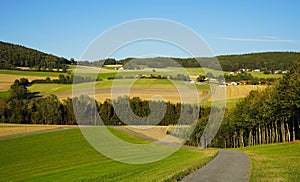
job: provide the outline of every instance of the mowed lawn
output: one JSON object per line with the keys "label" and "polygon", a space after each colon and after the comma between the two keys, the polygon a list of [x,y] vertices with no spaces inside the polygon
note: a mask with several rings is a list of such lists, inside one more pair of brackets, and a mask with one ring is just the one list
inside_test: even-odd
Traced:
{"label": "mowed lawn", "polygon": [[[171,179],[176,179],[185,174],[203,165],[213,158],[216,154],[217,150],[212,149],[200,151],[193,151],[185,149],[181,149],[172,155],[160,161],[147,164],[134,165],[117,162],[106,157],[99,153],[92,147],[88,143],[82,135],[79,129],[72,129],[68,130],[51,132],[6,139],[0,139],[0,157],[0,171],[1,181],[84,181],[88,180],[95,181],[161,181]],[[114,134],[120,138],[132,143],[148,143],[146,141],[115,129],[110,129]]]}
{"label": "mowed lawn", "polygon": [[256,182],[257,181],[296,181],[300,181],[300,141],[282,144],[272,144],[241,148],[240,150],[246,153],[250,157],[251,165],[251,172],[250,181]]}

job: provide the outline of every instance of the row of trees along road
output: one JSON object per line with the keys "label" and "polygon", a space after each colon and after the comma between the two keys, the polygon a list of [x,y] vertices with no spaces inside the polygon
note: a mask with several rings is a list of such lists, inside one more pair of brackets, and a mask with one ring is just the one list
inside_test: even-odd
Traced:
{"label": "row of trees along road", "polygon": [[300,117],[300,60],[299,60],[289,68],[289,73],[285,74],[274,86],[268,88],[261,92],[253,91],[244,99],[239,103],[237,105],[233,111],[227,113],[217,136],[212,144],[213,146],[222,147],[240,147],[271,143],[295,141],[300,139],[300,131],[299,127]]}

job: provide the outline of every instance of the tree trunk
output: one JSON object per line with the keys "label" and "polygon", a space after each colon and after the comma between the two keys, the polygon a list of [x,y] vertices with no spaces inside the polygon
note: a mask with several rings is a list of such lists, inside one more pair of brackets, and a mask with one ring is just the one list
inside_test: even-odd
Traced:
{"label": "tree trunk", "polygon": [[275,143],[278,143],[279,142],[279,138],[278,129],[277,122],[275,122]]}
{"label": "tree trunk", "polygon": [[292,129],[292,133],[293,131],[292,136],[293,136],[292,141],[293,141],[297,140],[295,138],[295,132],[296,134],[295,127],[295,118],[293,118],[292,123],[293,124]]}
{"label": "tree trunk", "polygon": [[274,143],[275,141],[276,136],[275,133],[275,127],[274,123],[272,123],[271,128],[272,135],[271,139],[271,143]]}
{"label": "tree trunk", "polygon": [[262,129],[262,144],[266,144],[266,139],[265,135],[267,134],[265,134],[266,130],[265,132],[265,126],[263,126]]}
{"label": "tree trunk", "polygon": [[284,144],[285,142],[285,138],[286,134],[285,131],[284,122],[282,119],[280,125],[281,123],[281,140]]}
{"label": "tree trunk", "polygon": [[255,145],[255,136],[256,135],[252,134],[252,145]]}
{"label": "tree trunk", "polygon": [[270,143],[270,137],[269,134],[270,136],[269,128],[267,125],[266,130],[266,142],[267,144]]}
{"label": "tree trunk", "polygon": [[256,145],[259,145],[259,137],[258,128],[256,131]]}
{"label": "tree trunk", "polygon": [[252,131],[251,129],[249,133],[248,146],[252,146],[253,144],[253,140]]}
{"label": "tree trunk", "polygon": [[236,148],[236,132],[234,132],[233,139],[233,148]]}
{"label": "tree trunk", "polygon": [[245,132],[241,131],[240,130],[240,135],[239,140],[240,138],[239,143],[240,148],[241,147],[244,147],[244,143],[243,134]]}
{"label": "tree trunk", "polygon": [[289,128],[288,121],[286,122],[287,134],[287,142],[290,142],[290,139],[291,137]]}
{"label": "tree trunk", "polygon": [[260,125],[258,128],[258,131],[259,143],[257,144],[261,145],[262,143],[261,129]]}

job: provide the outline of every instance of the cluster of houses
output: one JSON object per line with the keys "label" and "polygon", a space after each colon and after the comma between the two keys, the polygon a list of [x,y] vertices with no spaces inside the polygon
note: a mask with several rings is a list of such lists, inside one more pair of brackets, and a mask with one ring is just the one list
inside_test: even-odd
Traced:
{"label": "cluster of houses", "polygon": [[232,86],[243,85],[247,85],[251,84],[251,80],[242,80],[239,82],[233,82],[235,81],[229,82],[220,82],[220,85]]}
{"label": "cluster of houses", "polygon": [[[236,74],[240,74],[244,72],[260,72],[263,70],[259,69],[254,69],[254,70],[242,68],[240,69],[238,69],[238,70],[234,72],[230,72],[231,75]],[[287,70],[281,71],[283,70],[274,70],[274,72],[272,73],[277,74],[284,74],[288,72]],[[271,71],[270,72],[271,74]]]}

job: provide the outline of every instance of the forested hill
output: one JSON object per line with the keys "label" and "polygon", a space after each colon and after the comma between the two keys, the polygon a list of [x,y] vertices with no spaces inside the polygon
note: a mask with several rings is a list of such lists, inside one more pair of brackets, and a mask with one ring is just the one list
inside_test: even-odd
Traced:
{"label": "forested hill", "polygon": [[[215,58],[197,58],[197,60],[201,62],[201,67],[216,68],[217,60],[219,61],[221,66],[224,71],[235,71],[242,68],[247,69],[259,69],[263,68],[267,70],[287,70],[300,56],[300,52],[264,52],[260,53],[256,53],[236,55],[222,55]],[[138,58],[136,63],[144,64],[149,67],[170,67],[178,65],[170,61],[170,59],[174,60],[180,64],[184,67],[200,67],[199,63],[193,58],[170,58],[159,57],[155,58]],[[129,68],[135,67],[134,62],[129,62],[134,58],[126,58],[118,62],[124,65]]]}
{"label": "forested hill", "polygon": [[264,52],[260,53],[256,53],[237,55],[231,55],[217,56],[218,59],[224,71],[234,71],[240,68],[249,69],[266,68],[264,69],[271,70],[287,70],[292,64],[296,62],[296,60],[300,58],[300,53],[298,52]]}
{"label": "forested hill", "polygon": [[35,68],[36,71],[45,70],[51,71],[54,69],[64,69],[66,68],[66,64],[70,64],[70,63],[67,59],[49,54],[36,50],[22,46],[9,43],[7,43],[0,41],[0,69],[14,69],[17,67],[28,67]]}

